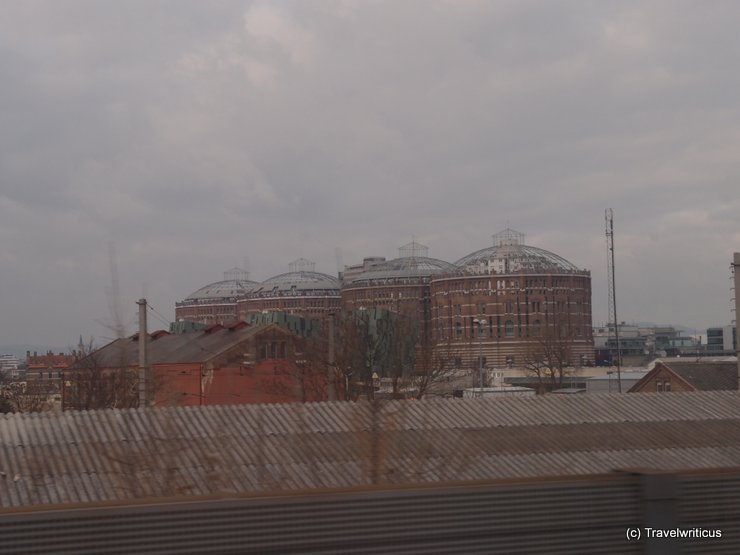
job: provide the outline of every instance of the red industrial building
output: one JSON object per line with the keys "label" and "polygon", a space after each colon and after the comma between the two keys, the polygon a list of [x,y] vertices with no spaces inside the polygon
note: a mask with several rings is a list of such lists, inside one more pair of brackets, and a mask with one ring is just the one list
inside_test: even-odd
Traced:
{"label": "red industrial building", "polygon": [[[149,367],[152,375],[155,405],[169,406],[212,405],[312,401],[324,399],[325,383],[323,371],[312,372],[302,360],[302,339],[276,325],[254,326],[239,322],[227,326],[213,325],[203,330],[180,334],[171,334],[161,330],[150,334],[147,346]],[[65,409],[90,409],[111,406],[122,408],[138,405],[138,349],[139,335],[117,340],[94,352],[65,373],[62,403]]]}

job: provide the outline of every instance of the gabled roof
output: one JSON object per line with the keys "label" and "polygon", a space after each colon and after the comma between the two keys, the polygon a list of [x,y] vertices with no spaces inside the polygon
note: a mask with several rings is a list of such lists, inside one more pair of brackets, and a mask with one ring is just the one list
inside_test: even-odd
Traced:
{"label": "gabled roof", "polygon": [[630,389],[630,393],[643,391],[656,375],[662,372],[669,372],[675,380],[682,381],[687,387],[697,391],[738,390],[738,367],[737,362],[718,361],[700,361],[685,361],[657,362],[654,368]]}
{"label": "gabled roof", "polygon": [[[277,325],[252,326],[242,322],[227,326],[215,325],[200,331],[181,334],[158,334],[148,342],[148,364],[204,363],[224,353],[250,338],[272,329],[280,334],[291,335]],[[92,355],[96,360],[96,365],[103,367],[119,367],[134,366],[138,364],[138,333],[130,337],[116,340],[96,351]],[[84,358],[81,364],[85,365]]]}
{"label": "gabled roof", "polygon": [[449,400],[211,406],[0,415],[0,508],[95,502],[119,502],[139,498],[269,493],[324,488],[518,478],[591,475],[631,468],[677,470],[740,467],[740,392],[700,392],[629,395],[554,395],[520,398]]}

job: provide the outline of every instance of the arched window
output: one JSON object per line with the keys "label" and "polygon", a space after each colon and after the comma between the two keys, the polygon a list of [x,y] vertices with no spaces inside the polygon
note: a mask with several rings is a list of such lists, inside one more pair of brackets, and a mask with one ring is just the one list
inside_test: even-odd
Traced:
{"label": "arched window", "polygon": [[540,333],[541,329],[541,324],[540,320],[537,319],[533,321],[532,326],[532,331],[534,335],[538,335]]}
{"label": "arched window", "polygon": [[508,319],[505,323],[505,336],[508,337],[513,337],[514,335],[514,326],[513,321],[509,320]]}

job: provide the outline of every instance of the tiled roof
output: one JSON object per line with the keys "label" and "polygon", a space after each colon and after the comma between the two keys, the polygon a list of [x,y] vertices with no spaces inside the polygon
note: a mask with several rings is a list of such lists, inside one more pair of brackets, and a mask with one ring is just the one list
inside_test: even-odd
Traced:
{"label": "tiled roof", "polygon": [[34,355],[27,358],[27,365],[29,369],[48,368],[64,368],[75,362],[76,358],[74,355],[66,355],[62,353],[58,354],[48,353],[44,355]]}
{"label": "tiled roof", "polygon": [[734,390],[738,389],[738,366],[737,362],[726,362],[681,361],[683,362],[672,361],[666,364],[673,371],[701,391],[724,390]]}
{"label": "tiled roof", "polygon": [[[215,326],[205,330],[182,334],[164,334],[147,343],[149,364],[170,363],[202,363],[235,346],[269,327],[280,330],[279,326],[269,325],[267,326],[249,326],[245,327],[235,326],[227,327]],[[138,340],[131,338],[124,338],[113,341],[95,352],[96,364],[102,367],[124,367],[138,364]]]}
{"label": "tiled roof", "polygon": [[627,468],[686,469],[740,466],[740,392],[702,392],[629,395],[569,396],[554,395],[523,398],[412,401],[221,406],[0,415],[0,509],[31,505],[122,501],[136,498],[232,494],[444,481],[596,474]]}

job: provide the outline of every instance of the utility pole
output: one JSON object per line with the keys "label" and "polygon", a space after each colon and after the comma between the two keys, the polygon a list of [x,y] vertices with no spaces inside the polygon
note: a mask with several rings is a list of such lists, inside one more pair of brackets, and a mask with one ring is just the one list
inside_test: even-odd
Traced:
{"label": "utility pole", "polygon": [[472,323],[477,324],[478,339],[479,347],[478,363],[479,369],[479,396],[482,397],[483,395],[484,381],[484,370],[482,350],[482,341],[484,330],[483,326],[485,325],[486,321],[482,319],[475,318]]}
{"label": "utility pole", "polygon": [[327,375],[327,384],[328,402],[336,401],[336,386],[335,382],[336,378],[335,347],[335,314],[329,314],[328,329],[328,352]]}
{"label": "utility pole", "polygon": [[616,306],[615,271],[614,236],[613,213],[613,209],[609,208],[605,210],[606,235],[607,255],[608,283],[608,291],[609,321],[613,322],[616,344],[616,354],[617,378],[618,392],[622,394],[621,371],[621,353],[619,336],[618,321]]}
{"label": "utility pole", "polygon": [[[740,252],[735,252],[733,256],[732,270],[734,275],[734,289],[735,311],[735,317],[734,321],[735,327],[736,347],[736,353],[738,360],[738,379],[740,384],[740,341],[737,341],[738,313],[740,315]],[[732,332],[732,325],[731,327],[731,334]],[[731,318],[731,324],[733,321]]]}
{"label": "utility pole", "polygon": [[147,343],[148,339],[147,322],[147,302],[145,298],[137,300],[139,320],[138,348],[139,352],[138,386],[139,396],[139,407],[146,407],[152,404],[150,392],[150,380],[148,364]]}

